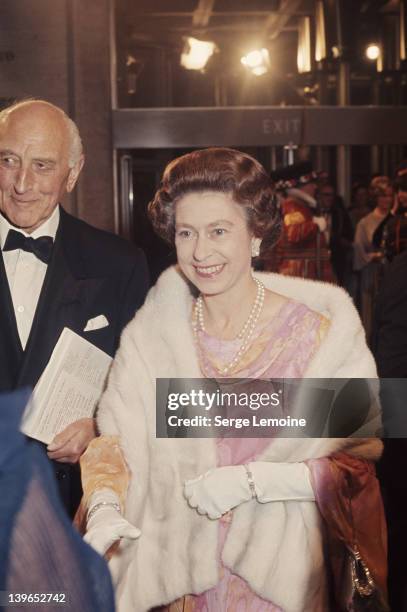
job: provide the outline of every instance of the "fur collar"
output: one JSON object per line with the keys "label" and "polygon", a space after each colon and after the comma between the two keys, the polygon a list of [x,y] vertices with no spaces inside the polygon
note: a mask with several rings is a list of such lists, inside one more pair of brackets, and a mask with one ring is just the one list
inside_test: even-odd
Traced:
{"label": "fur collar", "polygon": [[[347,368],[344,357],[359,348],[364,358],[363,368],[357,376],[372,378],[377,376],[376,366],[372,356],[366,349],[365,334],[358,314],[349,295],[344,289],[329,283],[280,275],[273,273],[254,273],[268,289],[302,303],[326,317],[330,322],[329,330],[318,353],[312,361],[305,375],[309,377],[320,377],[322,371],[324,376],[351,377],[356,375]],[[156,285],[150,292],[147,302],[152,301],[160,306],[160,324],[162,335],[169,343],[174,342],[174,346],[180,344],[180,331],[185,332],[186,339],[192,340],[192,333],[186,330],[186,325],[190,327],[189,323],[193,305],[194,288],[187,282],[178,267],[174,266],[165,271],[160,277]],[[195,375],[200,371],[194,368]],[[341,374],[336,374],[339,369]]]}

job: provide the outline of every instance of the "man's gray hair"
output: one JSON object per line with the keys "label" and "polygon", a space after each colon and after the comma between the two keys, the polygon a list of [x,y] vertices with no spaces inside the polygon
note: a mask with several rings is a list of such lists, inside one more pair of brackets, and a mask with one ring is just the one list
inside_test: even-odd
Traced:
{"label": "man's gray hair", "polygon": [[63,110],[62,112],[68,128],[70,142],[69,151],[68,163],[71,168],[79,161],[83,153],[83,147],[82,142],[77,125]]}
{"label": "man's gray hair", "polygon": [[82,142],[77,125],[75,123],[61,108],[43,99],[32,98],[28,98],[23,100],[16,102],[2,110],[0,113],[0,123],[4,122],[10,113],[17,109],[33,102],[37,102],[50,107],[61,114],[67,128],[69,139],[69,143],[68,164],[71,169],[80,159],[83,153],[83,147]]}

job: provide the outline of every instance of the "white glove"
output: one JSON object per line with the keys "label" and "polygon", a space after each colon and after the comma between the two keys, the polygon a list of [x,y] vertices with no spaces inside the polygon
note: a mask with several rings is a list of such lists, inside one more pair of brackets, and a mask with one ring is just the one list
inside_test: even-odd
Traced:
{"label": "white glove", "polygon": [[217,519],[232,508],[252,498],[252,496],[246,471],[243,465],[237,466],[230,466],[213,469],[195,479],[184,482],[184,494],[190,506],[197,509],[198,513],[203,514],[207,514],[210,519]]}
{"label": "white glove", "polygon": [[[114,491],[107,489],[100,489],[93,494],[90,501],[88,514],[87,529],[84,539],[87,543],[95,549],[102,557],[112,545],[121,538],[137,539],[141,534],[140,530],[128,522],[121,514],[118,509],[120,506],[119,499]],[[95,511],[91,512],[94,507]]]}
{"label": "white glove", "polygon": [[302,462],[288,463],[254,462],[247,465],[252,474],[257,500],[261,503],[266,503],[276,501],[315,501],[315,497],[310,478],[310,473],[306,464]]}
{"label": "white glove", "polygon": [[186,481],[184,485],[184,494],[190,506],[197,509],[200,514],[207,514],[210,519],[218,519],[225,513],[244,502],[256,497],[258,502],[263,503],[286,500],[309,501],[315,500],[308,469],[304,463],[287,463],[253,462],[246,467],[242,465],[221,467],[213,469],[195,479]]}
{"label": "white glove", "polygon": [[327,228],[327,223],[326,219],[322,216],[313,216],[312,220],[318,227],[320,232],[324,232]]}

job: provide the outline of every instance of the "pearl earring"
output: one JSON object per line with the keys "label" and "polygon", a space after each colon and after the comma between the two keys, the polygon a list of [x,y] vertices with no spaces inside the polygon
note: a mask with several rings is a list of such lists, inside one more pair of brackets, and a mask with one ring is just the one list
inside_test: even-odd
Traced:
{"label": "pearl earring", "polygon": [[251,242],[251,254],[253,258],[259,256],[260,252],[261,239],[259,238],[253,238]]}

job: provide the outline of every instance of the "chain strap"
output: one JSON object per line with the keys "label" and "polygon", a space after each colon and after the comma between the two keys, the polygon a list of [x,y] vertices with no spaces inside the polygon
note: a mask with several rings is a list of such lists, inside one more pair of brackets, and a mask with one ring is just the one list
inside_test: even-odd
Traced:
{"label": "chain strap", "polygon": [[[376,589],[376,586],[370,571],[366,564],[362,558],[358,549],[355,545],[352,551],[351,568],[352,583],[356,592],[363,597],[367,597],[373,594]],[[364,575],[362,579],[359,575],[358,568],[362,570]]]}

